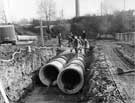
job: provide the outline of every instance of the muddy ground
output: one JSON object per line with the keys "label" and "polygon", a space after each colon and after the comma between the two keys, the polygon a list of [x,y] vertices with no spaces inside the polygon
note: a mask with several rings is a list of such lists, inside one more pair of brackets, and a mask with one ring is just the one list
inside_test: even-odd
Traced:
{"label": "muddy ground", "polygon": [[[127,74],[126,73],[122,75],[117,75],[118,71],[117,70],[118,68],[121,68],[123,71],[132,71],[132,70],[135,70],[135,67],[131,66],[123,61],[123,59],[122,59],[117,55],[117,53],[114,51],[114,48],[118,47],[119,45],[118,46],[116,42],[103,42],[101,41],[101,42],[98,42],[99,45],[101,44],[102,47],[103,47],[103,51],[104,51],[104,53],[106,53],[107,56],[108,56],[108,58],[111,62],[112,64],[111,72],[112,72],[114,79],[115,79],[115,81],[117,81],[118,86],[123,95],[123,96],[126,100],[125,100],[127,103],[134,103],[135,102],[135,72],[129,73],[129,74],[128,73]],[[130,47],[131,46],[126,44],[126,45],[122,44],[123,45],[123,48],[126,48],[124,49],[129,56],[129,52],[126,51],[130,51],[131,54],[130,55],[134,55],[134,52],[133,51],[130,51],[130,50],[135,50],[135,48],[134,47]],[[128,50],[130,48],[130,50]]]}

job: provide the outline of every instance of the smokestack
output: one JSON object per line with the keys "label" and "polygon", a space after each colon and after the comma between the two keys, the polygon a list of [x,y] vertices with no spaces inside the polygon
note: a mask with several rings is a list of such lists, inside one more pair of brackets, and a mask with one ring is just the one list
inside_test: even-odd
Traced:
{"label": "smokestack", "polygon": [[76,12],[76,17],[79,17],[80,16],[79,5],[79,0],[75,0]]}

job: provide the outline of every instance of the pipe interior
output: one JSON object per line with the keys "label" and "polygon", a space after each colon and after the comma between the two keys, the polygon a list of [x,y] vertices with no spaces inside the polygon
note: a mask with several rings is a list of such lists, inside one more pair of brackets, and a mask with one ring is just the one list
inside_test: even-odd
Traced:
{"label": "pipe interior", "polygon": [[80,74],[76,71],[72,69],[67,69],[69,70],[65,70],[62,75],[61,80],[64,86],[64,89],[72,90],[72,89],[76,88],[76,86],[80,83],[81,79]]}
{"label": "pipe interior", "polygon": [[52,82],[56,80],[59,73],[59,72],[58,68],[52,65],[47,65],[49,66],[46,66],[43,68],[44,72],[43,70],[45,78],[49,80],[49,81],[53,81]]}

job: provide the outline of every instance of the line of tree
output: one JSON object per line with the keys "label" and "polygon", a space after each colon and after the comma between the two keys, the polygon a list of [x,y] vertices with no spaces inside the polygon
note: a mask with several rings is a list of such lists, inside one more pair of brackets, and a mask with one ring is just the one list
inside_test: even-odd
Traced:
{"label": "line of tree", "polygon": [[[110,14],[102,16],[98,16],[94,15],[90,16],[85,16],[74,18],[70,20],[64,20],[64,22],[65,23],[61,24],[61,20],[49,21],[50,26],[51,25],[55,25],[54,26],[52,29],[52,34],[53,36],[57,36],[58,32],[62,32],[65,38],[66,36],[64,35],[68,34],[68,32],[73,32],[73,34],[77,35],[81,34],[84,29],[87,33],[89,37],[92,37],[93,35],[94,39],[97,35],[98,34],[112,34],[112,37],[114,33],[131,32],[135,32],[135,19],[134,10],[129,10],[127,11],[117,11],[112,14]],[[33,27],[39,25],[39,20],[34,20],[32,21]],[[46,21],[43,21],[43,25],[47,25],[48,23],[48,21],[44,20]],[[39,32],[39,30],[36,31]],[[68,27],[67,25],[68,23]],[[64,32],[65,30],[66,32]]]}
{"label": "line of tree", "polygon": [[135,30],[135,19],[134,10],[131,10],[127,11],[117,11],[112,14],[108,15],[100,16],[92,15],[94,16],[86,16],[75,18],[74,18],[70,21],[72,25],[71,26],[71,30],[74,34],[78,35],[79,34],[84,30],[90,35],[95,35],[99,33],[100,34],[112,34],[112,35],[116,33],[127,32],[134,32]]}

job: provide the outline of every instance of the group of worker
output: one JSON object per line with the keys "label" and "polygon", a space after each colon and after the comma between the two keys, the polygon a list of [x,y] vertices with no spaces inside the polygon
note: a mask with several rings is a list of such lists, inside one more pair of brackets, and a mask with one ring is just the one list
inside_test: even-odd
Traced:
{"label": "group of worker", "polygon": [[83,30],[81,35],[75,36],[77,35],[73,35],[72,31],[69,36],[69,42],[68,43],[70,48],[71,46],[71,52],[74,50],[77,55],[79,53],[86,54],[89,49],[90,46],[88,40],[86,38],[86,32]]}
{"label": "group of worker", "polygon": [[[90,47],[88,40],[86,38],[86,33],[84,29],[81,34],[82,35],[75,35],[71,32],[70,34],[69,32],[68,39],[68,45],[71,49],[71,52],[75,51],[76,54],[83,53],[81,54],[86,54]],[[62,44],[62,42],[61,44],[62,36],[60,32],[58,35],[58,42],[60,48]]]}

